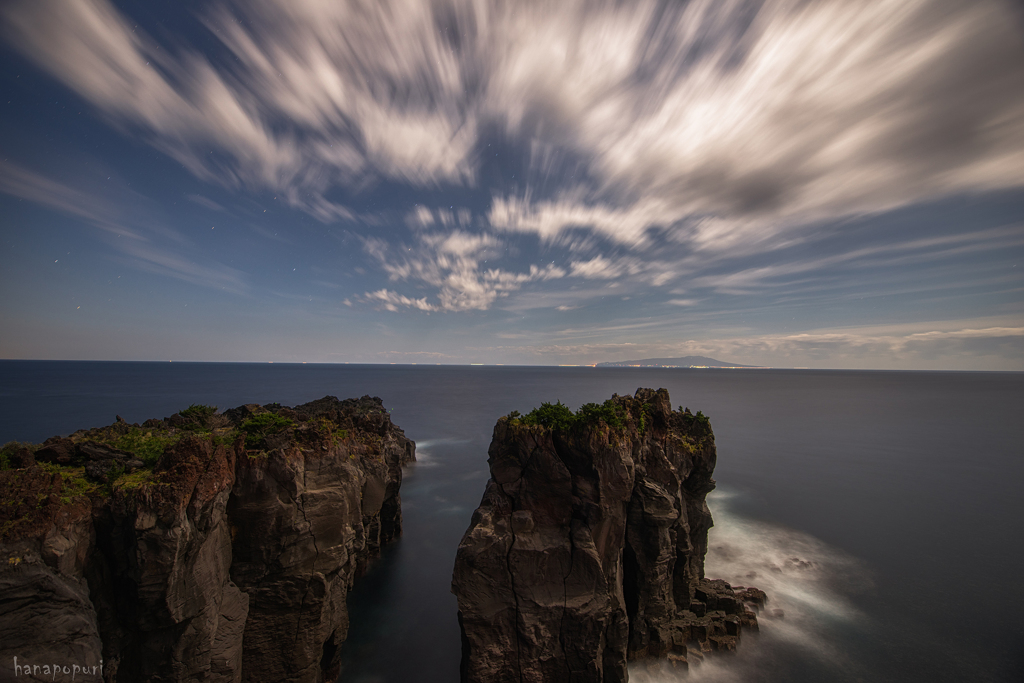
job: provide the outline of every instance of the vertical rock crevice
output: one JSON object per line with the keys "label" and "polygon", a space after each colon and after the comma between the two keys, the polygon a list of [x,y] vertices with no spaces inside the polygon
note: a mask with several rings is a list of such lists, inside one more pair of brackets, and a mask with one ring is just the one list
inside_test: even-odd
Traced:
{"label": "vertical rock crevice", "polygon": [[[521,622],[521,617],[519,605],[519,597],[515,587],[515,578],[511,560],[512,553],[515,547],[516,538],[515,531],[515,526],[513,522],[514,509],[510,509],[508,514],[507,523],[509,531],[510,539],[505,557],[506,561],[505,564],[514,605],[515,645],[514,649],[519,682],[522,683],[522,676],[521,653],[519,634],[519,625]],[[504,495],[504,490],[498,485]]]}

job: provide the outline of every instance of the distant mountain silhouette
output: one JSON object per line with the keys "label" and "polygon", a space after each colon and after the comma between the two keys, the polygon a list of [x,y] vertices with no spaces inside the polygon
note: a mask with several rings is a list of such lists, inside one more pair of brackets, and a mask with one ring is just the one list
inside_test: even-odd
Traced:
{"label": "distant mountain silhouette", "polygon": [[676,358],[657,358],[598,363],[596,367],[708,367],[731,368],[750,368],[762,366],[752,366],[726,362],[702,356],[687,356]]}

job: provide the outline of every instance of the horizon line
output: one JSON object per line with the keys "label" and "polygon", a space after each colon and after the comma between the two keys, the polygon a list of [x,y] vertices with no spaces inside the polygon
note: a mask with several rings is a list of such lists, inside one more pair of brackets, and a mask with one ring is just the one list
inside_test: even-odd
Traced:
{"label": "horizon line", "polygon": [[471,363],[439,362],[435,363],[376,361],[311,361],[195,360],[165,359],[155,360],[123,359],[44,359],[22,358],[0,358],[0,362],[71,363],[137,363],[158,364],[163,363],[198,364],[299,365],[337,365],[455,367],[524,367],[547,368],[595,368],[600,364],[604,370],[642,369],[688,370],[798,370],[864,372],[962,372],[985,373],[1024,373],[1024,370],[999,370],[892,368],[858,368],[791,366],[681,366],[659,365],[607,365],[611,362],[571,364],[489,363]]}

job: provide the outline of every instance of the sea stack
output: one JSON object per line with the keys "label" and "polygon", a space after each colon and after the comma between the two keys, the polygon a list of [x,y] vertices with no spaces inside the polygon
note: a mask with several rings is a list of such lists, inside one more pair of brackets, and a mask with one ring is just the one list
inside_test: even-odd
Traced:
{"label": "sea stack", "polygon": [[763,592],[705,579],[704,561],[712,518],[704,498],[714,488],[715,444],[709,421],[700,413],[672,409],[667,390],[639,389],[633,397],[616,395],[602,405],[589,404],[573,415],[565,406],[548,404],[524,417],[517,413],[498,419],[488,453],[491,478],[457,553],[451,590],[457,596],[463,643],[461,678],[465,683],[619,682],[628,680],[627,660],[665,657],[680,667],[711,649],[735,649],[741,627],[757,628],[754,609],[765,601]]}
{"label": "sea stack", "polygon": [[379,397],[342,400],[328,397],[296,407],[247,405],[218,414],[208,406],[193,406],[166,419],[132,426],[119,419],[109,427],[81,431],[12,453],[0,475],[5,504],[0,510],[0,639],[4,670],[29,680],[52,680],[49,666],[79,666],[80,680],[127,681],[282,681],[312,683],[338,680],[339,648],[349,629],[346,594],[368,560],[401,533],[401,467],[414,458],[415,446],[391,420]]}

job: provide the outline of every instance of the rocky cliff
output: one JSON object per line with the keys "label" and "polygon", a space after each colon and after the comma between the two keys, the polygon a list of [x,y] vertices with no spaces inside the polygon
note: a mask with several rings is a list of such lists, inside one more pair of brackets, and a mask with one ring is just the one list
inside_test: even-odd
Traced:
{"label": "rocky cliff", "polygon": [[716,460],[714,437],[706,416],[672,408],[667,390],[638,389],[634,397],[616,395],[602,405],[588,404],[574,414],[560,404],[547,404],[523,417],[516,413],[498,420],[488,452],[491,478],[457,553],[452,588],[457,597],[463,638],[462,681],[478,683],[613,682],[628,680],[627,660],[666,657],[681,667],[710,649],[734,649],[742,626],[757,628],[753,608],[763,603],[765,595],[756,589],[741,589],[704,578],[704,560],[712,519],[704,498],[715,486],[712,476]]}
{"label": "rocky cliff", "polygon": [[340,648],[348,629],[346,595],[354,579],[381,546],[401,534],[401,466],[414,459],[415,446],[391,420],[378,398],[339,400],[327,397],[296,407],[246,405],[220,414],[206,406],[193,406],[167,419],[132,426],[119,419],[114,425],[49,440],[37,448],[6,448],[0,478],[0,678],[55,680],[52,666],[78,667],[77,680],[136,681],[336,681]]}

